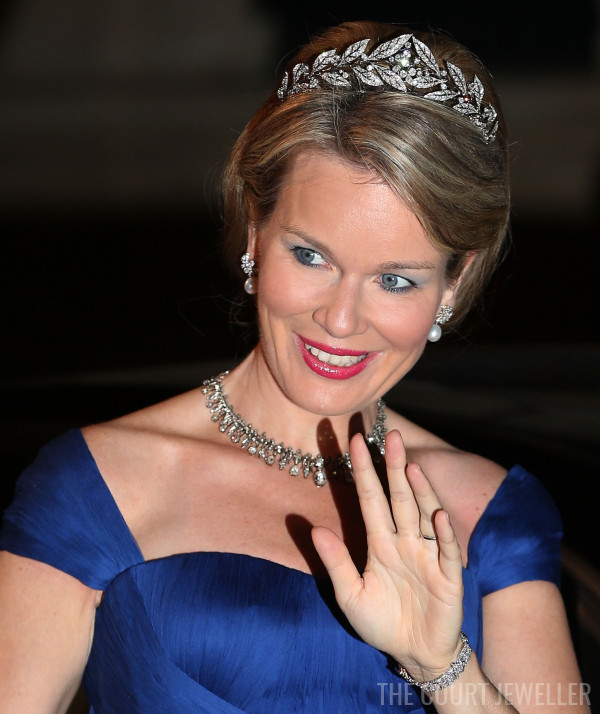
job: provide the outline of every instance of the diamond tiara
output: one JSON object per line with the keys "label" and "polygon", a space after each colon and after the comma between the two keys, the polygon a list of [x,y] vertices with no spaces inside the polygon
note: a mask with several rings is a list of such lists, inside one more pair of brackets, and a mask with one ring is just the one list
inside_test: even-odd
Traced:
{"label": "diamond tiara", "polygon": [[483,104],[484,86],[476,74],[469,83],[460,68],[449,61],[445,62],[446,69],[439,66],[433,53],[426,44],[410,34],[403,35],[380,44],[367,55],[365,51],[371,40],[367,38],[351,44],[341,55],[334,49],[323,52],[316,57],[312,64],[298,63],[292,68],[291,75],[286,71],[276,95],[282,100],[289,96],[311,91],[322,86],[341,87],[351,87],[352,74],[363,86],[386,86],[400,92],[442,103],[463,115],[480,131],[486,144],[490,143],[495,139],[498,126],[497,113],[492,104]]}

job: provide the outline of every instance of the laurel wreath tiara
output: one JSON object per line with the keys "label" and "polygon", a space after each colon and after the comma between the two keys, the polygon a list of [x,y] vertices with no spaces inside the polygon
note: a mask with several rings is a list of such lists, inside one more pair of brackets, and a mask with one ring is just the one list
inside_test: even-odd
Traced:
{"label": "laurel wreath tiara", "polygon": [[444,104],[466,117],[482,134],[484,143],[489,144],[495,139],[498,126],[497,113],[491,104],[483,104],[484,87],[478,76],[474,75],[473,80],[468,83],[460,68],[449,61],[445,62],[445,69],[439,66],[433,53],[426,44],[410,34],[403,35],[380,44],[367,55],[365,51],[371,40],[366,38],[349,45],[341,55],[334,49],[323,52],[316,57],[312,64],[298,63],[292,68],[291,75],[286,71],[276,95],[282,100],[295,94],[309,92],[322,86],[341,87],[352,87],[352,74],[360,84],[373,87],[384,86],[400,92],[416,96]]}

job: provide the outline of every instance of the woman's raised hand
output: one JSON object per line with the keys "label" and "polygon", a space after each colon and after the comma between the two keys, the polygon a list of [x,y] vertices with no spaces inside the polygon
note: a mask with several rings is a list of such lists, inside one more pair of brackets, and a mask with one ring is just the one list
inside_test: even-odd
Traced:
{"label": "woman's raised hand", "polygon": [[[460,632],[463,615],[462,563],[460,549],[447,513],[443,509],[430,483],[417,464],[407,464],[405,448],[399,432],[394,429],[386,438],[386,463],[390,497],[388,501],[362,435],[355,435],[349,445],[357,491],[366,529],[368,550],[366,568],[360,575],[344,543],[326,527],[313,528],[313,542],[331,578],[338,603],[352,626],[364,641],[395,658],[418,680],[431,680],[446,670],[460,649]],[[437,536],[437,541],[422,536]]]}

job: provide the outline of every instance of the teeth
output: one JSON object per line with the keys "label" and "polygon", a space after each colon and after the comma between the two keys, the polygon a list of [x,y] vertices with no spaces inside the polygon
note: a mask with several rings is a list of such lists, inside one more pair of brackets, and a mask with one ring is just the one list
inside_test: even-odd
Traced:
{"label": "teeth", "polygon": [[331,354],[305,343],[305,348],[320,361],[326,364],[331,364],[337,366],[349,366],[357,364],[363,360],[367,355],[365,354],[356,356],[346,355],[337,355]]}

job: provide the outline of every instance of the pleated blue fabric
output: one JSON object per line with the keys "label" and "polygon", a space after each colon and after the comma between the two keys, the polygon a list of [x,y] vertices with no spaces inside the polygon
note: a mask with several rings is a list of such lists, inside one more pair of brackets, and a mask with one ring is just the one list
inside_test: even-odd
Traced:
{"label": "pleated blue fabric", "polygon": [[[146,562],[93,460],[80,431],[73,429],[44,447],[35,462],[20,476],[14,501],[5,514],[0,539],[0,549],[48,563],[105,593],[96,615],[94,639],[83,681],[93,714],[232,714],[299,713],[314,714],[424,711],[420,693],[394,674],[387,656],[364,643],[352,629],[337,606],[330,581],[270,561],[246,555],[214,552],[181,553]],[[546,580],[559,584],[561,524],[556,508],[542,484],[520,466],[513,467],[482,515],[469,544],[469,565],[464,570],[464,630],[479,658],[482,651],[482,597],[491,592],[525,580]]]}

